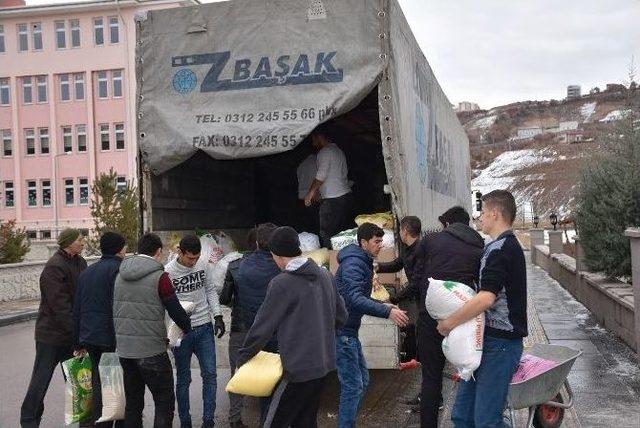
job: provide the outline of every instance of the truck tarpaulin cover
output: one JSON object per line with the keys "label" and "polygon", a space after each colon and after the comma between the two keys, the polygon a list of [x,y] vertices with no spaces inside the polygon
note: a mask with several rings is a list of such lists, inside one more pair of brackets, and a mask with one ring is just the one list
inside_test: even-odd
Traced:
{"label": "truck tarpaulin cover", "polygon": [[381,35],[386,27],[385,1],[353,0],[235,0],[226,2],[162,10],[149,11],[145,18],[139,18],[137,59],[139,142],[143,158],[156,175],[186,161],[199,149],[217,159],[258,157],[290,150],[298,144],[319,124],[354,108],[377,84],[388,61],[383,52],[385,40]]}

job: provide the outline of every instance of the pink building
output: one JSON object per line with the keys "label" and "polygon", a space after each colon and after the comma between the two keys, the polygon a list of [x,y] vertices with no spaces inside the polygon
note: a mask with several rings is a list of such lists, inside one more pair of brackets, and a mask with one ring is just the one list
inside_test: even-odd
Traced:
{"label": "pink building", "polygon": [[17,6],[0,9],[0,220],[17,219],[18,225],[27,229],[31,238],[50,239],[57,237],[57,231],[68,226],[91,230],[93,223],[90,213],[90,188],[94,177],[113,168],[118,174],[118,184],[125,185],[128,180],[135,182],[137,163],[135,116],[135,16],[147,10],[192,5],[198,1],[154,0],[108,0],[38,6]]}

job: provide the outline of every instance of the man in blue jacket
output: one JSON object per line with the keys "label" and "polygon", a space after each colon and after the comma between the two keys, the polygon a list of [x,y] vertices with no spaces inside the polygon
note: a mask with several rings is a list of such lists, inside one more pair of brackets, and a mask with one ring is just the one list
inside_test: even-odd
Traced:
{"label": "man in blue jacket", "polygon": [[[93,409],[93,423],[100,417],[102,409],[101,385],[98,368],[101,356],[105,352],[114,352],[116,347],[113,319],[113,297],[115,280],[127,249],[124,238],[118,233],[107,231],[100,238],[101,259],[89,267],[80,274],[74,304],[74,334],[76,354],[88,352],[92,363]],[[114,422],[101,422],[94,427],[112,427]],[[118,421],[114,424],[116,428],[124,426],[124,421]]]}
{"label": "man in blue jacket", "polygon": [[407,314],[394,305],[377,301],[371,298],[373,274],[373,260],[380,252],[384,231],[376,225],[366,222],[358,228],[357,235],[358,245],[353,244],[346,247],[338,253],[339,268],[336,274],[336,283],[339,293],[344,299],[349,316],[345,325],[336,331],[337,370],[341,388],[338,422],[338,428],[350,428],[355,426],[358,410],[369,382],[369,376],[358,335],[363,314],[392,320],[396,325],[403,327],[407,325],[409,320]]}

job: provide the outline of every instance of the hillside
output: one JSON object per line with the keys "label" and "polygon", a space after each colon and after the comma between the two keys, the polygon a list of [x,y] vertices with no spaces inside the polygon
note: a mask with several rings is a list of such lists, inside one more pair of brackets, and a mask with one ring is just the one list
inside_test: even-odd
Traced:
{"label": "hillside", "polygon": [[469,138],[471,146],[471,164],[473,172],[472,189],[485,193],[496,188],[506,188],[514,192],[519,206],[519,220],[528,220],[535,214],[545,219],[553,210],[562,218],[570,218],[575,208],[577,188],[581,169],[599,150],[604,137],[615,133],[618,122],[628,116],[640,117],[640,90],[627,90],[619,86],[604,92],[585,96],[578,99],[561,101],[521,102],[485,110],[457,114]]}

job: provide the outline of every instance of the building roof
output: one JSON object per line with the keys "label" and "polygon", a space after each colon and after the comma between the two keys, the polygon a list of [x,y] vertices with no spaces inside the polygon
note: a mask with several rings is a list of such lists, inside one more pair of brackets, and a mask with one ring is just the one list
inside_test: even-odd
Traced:
{"label": "building roof", "polygon": [[44,15],[74,12],[78,12],[107,9],[112,9],[117,7],[126,8],[139,7],[149,5],[161,4],[182,3],[186,5],[200,4],[200,0],[90,0],[88,1],[81,1],[53,4],[16,6],[2,9],[0,9],[0,17],[16,17],[38,15]]}

